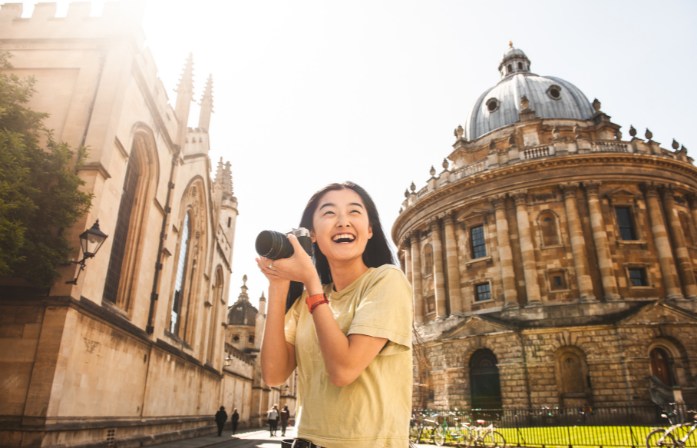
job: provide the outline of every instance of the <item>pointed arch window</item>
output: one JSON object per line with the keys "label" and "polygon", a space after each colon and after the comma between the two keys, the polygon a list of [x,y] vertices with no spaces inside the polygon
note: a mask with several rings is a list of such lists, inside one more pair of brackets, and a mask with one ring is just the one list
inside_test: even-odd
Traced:
{"label": "pointed arch window", "polygon": [[187,262],[191,237],[191,229],[190,214],[187,211],[182,228],[182,235],[178,261],[176,271],[175,284],[172,304],[170,326],[170,332],[176,335],[179,331],[185,283]]}
{"label": "pointed arch window", "polygon": [[117,302],[120,280],[121,282],[122,267],[124,256],[129,235],[129,230],[134,202],[135,202],[136,192],[140,175],[140,168],[136,154],[132,154],[128,161],[126,172],[117,218],[117,222],[115,227],[109,264],[105,281],[105,285],[103,298],[113,303]]}

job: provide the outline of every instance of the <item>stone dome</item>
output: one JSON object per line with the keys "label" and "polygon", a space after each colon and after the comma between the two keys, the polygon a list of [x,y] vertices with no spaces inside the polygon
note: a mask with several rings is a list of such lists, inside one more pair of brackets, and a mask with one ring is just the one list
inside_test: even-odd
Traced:
{"label": "stone dome", "polygon": [[513,124],[519,121],[519,114],[523,109],[521,105],[521,97],[525,95],[529,102],[529,108],[535,112],[536,118],[549,119],[564,119],[587,120],[593,116],[594,110],[591,104],[581,90],[571,83],[559,78],[548,76],[540,76],[530,72],[530,61],[522,50],[514,48],[511,43],[509,48],[504,54],[499,66],[502,79],[497,85],[484,92],[475,103],[467,115],[464,128],[466,140],[473,141],[490,132]]}
{"label": "stone dome", "polygon": [[231,307],[228,313],[228,325],[235,325],[254,326],[258,312],[258,311],[249,301],[245,300],[243,301],[239,301]]}

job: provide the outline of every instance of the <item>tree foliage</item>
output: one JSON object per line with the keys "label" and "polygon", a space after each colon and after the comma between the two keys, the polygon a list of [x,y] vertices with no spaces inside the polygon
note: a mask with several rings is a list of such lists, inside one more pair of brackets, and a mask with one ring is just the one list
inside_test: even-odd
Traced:
{"label": "tree foliage", "polygon": [[31,77],[20,77],[8,71],[13,68],[9,60],[12,54],[0,50],[0,277],[22,278],[35,286],[50,287],[59,276],[56,266],[67,264],[72,249],[62,230],[71,226],[88,211],[91,204],[92,195],[79,190],[84,183],[76,173],[76,168],[84,158],[86,151],[81,147],[75,152],[65,142],[56,142],[43,123],[48,114],[31,110],[27,105],[35,92],[35,79]]}

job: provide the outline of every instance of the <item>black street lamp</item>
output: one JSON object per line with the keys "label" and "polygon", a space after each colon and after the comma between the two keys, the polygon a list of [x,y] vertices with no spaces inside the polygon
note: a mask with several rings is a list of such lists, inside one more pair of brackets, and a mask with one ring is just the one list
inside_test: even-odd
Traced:
{"label": "black street lamp", "polygon": [[101,231],[97,220],[90,229],[86,230],[79,236],[81,248],[83,253],[83,258],[79,261],[71,261],[71,263],[80,265],[80,268],[75,279],[64,282],[67,284],[71,284],[76,285],[81,271],[85,269],[85,263],[86,259],[94,257],[108,236]]}

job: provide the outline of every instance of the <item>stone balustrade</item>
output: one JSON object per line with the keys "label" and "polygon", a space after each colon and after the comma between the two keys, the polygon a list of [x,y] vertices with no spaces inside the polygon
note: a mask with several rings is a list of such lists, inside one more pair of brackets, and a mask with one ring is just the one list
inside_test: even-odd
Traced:
{"label": "stone balustrade", "polygon": [[528,160],[543,157],[548,157],[552,152],[549,145],[545,145],[543,146],[539,146],[524,150],[523,153],[523,159]]}

